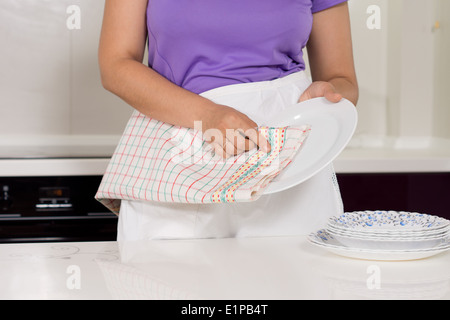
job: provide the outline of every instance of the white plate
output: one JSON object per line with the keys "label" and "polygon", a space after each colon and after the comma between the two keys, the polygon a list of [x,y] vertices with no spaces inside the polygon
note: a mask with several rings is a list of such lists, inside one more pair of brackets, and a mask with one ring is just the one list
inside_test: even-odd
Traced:
{"label": "white plate", "polygon": [[310,234],[307,238],[310,243],[338,255],[352,258],[368,260],[399,261],[414,260],[427,258],[449,250],[450,250],[450,242],[448,241],[444,244],[426,249],[408,250],[384,250],[364,249],[349,247],[339,242],[324,229]]}
{"label": "white plate", "polygon": [[350,238],[362,240],[393,241],[415,241],[430,240],[434,239],[450,237],[450,232],[448,231],[427,235],[404,235],[400,234],[384,235],[366,235],[362,233],[343,232],[339,230],[334,229],[331,227],[327,227],[326,230],[331,234],[337,236],[349,237]]}
{"label": "white plate", "polygon": [[407,252],[374,252],[366,251],[346,250],[342,248],[325,248],[329,251],[337,255],[349,258],[359,259],[364,260],[387,261],[403,261],[416,260],[428,258],[449,250],[448,248],[444,249],[439,249],[427,251]]}
{"label": "white plate", "polygon": [[412,235],[426,232],[429,234],[447,227],[450,225],[450,221],[446,219],[437,216],[414,212],[396,211],[391,210],[387,211],[383,210],[379,210],[373,211],[368,210],[364,211],[346,212],[343,215],[331,217],[328,221],[328,226],[332,227],[336,230],[349,231],[356,233],[365,233],[366,235],[373,234],[371,235],[392,234],[403,235],[407,234]]}
{"label": "white plate", "polygon": [[434,238],[422,239],[407,240],[399,239],[391,239],[387,240],[383,239],[370,239],[358,238],[346,236],[339,234],[331,233],[334,238],[338,241],[345,246],[353,248],[367,249],[380,250],[408,250],[427,249],[436,247],[440,245],[448,243],[449,234],[444,234],[443,236]]}
{"label": "white plate", "polygon": [[267,124],[270,126],[301,126],[307,124],[311,125],[311,131],[303,147],[288,166],[273,180],[265,190],[264,194],[269,194],[279,192],[300,184],[313,176],[324,168],[334,160],[342,151],[348,143],[353,135],[357,124],[357,112],[355,107],[350,101],[343,99],[338,103],[332,103],[323,98],[316,98],[295,105],[286,109],[274,118]]}

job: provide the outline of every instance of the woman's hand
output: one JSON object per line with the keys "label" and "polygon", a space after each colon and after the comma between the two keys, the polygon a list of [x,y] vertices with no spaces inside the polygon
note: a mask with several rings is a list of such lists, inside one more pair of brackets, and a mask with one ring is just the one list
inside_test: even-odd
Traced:
{"label": "woman's hand", "polygon": [[331,102],[335,103],[340,102],[343,96],[338,92],[333,84],[329,82],[323,81],[315,81],[307,88],[299,98],[299,102],[302,102],[311,99],[320,97],[324,97]]}
{"label": "woman's hand", "polygon": [[257,147],[262,151],[268,153],[271,149],[270,145],[264,137],[258,131],[257,124],[244,114],[231,107],[216,104],[212,104],[205,112],[202,122],[202,129],[205,140],[211,143],[214,147],[216,153],[224,158],[228,158],[250,150]]}

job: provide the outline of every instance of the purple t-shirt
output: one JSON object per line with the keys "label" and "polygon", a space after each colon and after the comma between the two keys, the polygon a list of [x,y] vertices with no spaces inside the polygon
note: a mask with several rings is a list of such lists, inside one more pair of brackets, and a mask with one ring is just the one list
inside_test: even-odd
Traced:
{"label": "purple t-shirt", "polygon": [[305,69],[302,51],[308,41],[312,25],[312,14],[348,0],[149,0],[147,12],[147,23],[149,34],[149,66],[176,84],[193,92],[199,93],[215,88],[232,84],[271,80]]}

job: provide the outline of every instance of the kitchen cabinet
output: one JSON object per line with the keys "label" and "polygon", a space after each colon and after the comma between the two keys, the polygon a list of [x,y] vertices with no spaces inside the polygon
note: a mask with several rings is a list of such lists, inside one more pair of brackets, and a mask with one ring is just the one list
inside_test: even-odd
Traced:
{"label": "kitchen cabinet", "polygon": [[450,200],[448,196],[450,189],[450,172],[434,173],[391,173],[337,174],[345,211],[382,210],[390,210],[426,213],[450,219]]}
{"label": "kitchen cabinet", "polygon": [[450,200],[448,196],[450,189],[450,146],[447,140],[434,141],[432,146],[425,148],[408,149],[391,146],[372,147],[348,146],[337,159],[335,165],[344,205],[345,211],[372,210],[391,210],[417,212],[432,214],[450,219]]}
{"label": "kitchen cabinet", "polygon": [[[16,198],[15,208],[4,210],[0,215],[0,228],[4,242],[24,241],[90,241],[115,240],[117,217],[108,216],[108,210],[96,202],[93,198],[109,160],[108,157],[99,158],[7,159],[0,160],[0,187],[7,186],[10,197],[14,197],[18,187],[21,195],[26,194],[20,201]],[[389,152],[390,156],[381,157],[383,153],[380,148],[376,156],[366,152],[357,151],[350,148],[345,150],[334,162],[345,211],[376,210],[389,210],[418,212],[436,215],[450,219],[450,202],[448,195],[450,188],[450,159],[444,155],[424,158],[413,153]],[[34,213],[34,207],[38,201],[38,187],[73,187],[74,211]],[[47,217],[54,214],[71,218],[64,220],[60,218],[51,220]],[[45,223],[36,218],[40,216],[47,216]],[[19,213],[20,217],[7,216]],[[26,230],[26,236],[18,236]]]}

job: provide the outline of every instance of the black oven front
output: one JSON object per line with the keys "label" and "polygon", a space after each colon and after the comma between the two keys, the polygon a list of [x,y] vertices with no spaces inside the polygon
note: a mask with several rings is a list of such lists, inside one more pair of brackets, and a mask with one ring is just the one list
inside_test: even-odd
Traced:
{"label": "black oven front", "polygon": [[117,216],[111,213],[102,205],[95,200],[94,196],[101,180],[101,176],[65,176],[61,177],[43,176],[41,177],[0,177],[0,243],[5,243],[79,241],[110,241],[116,239],[117,223]]}

